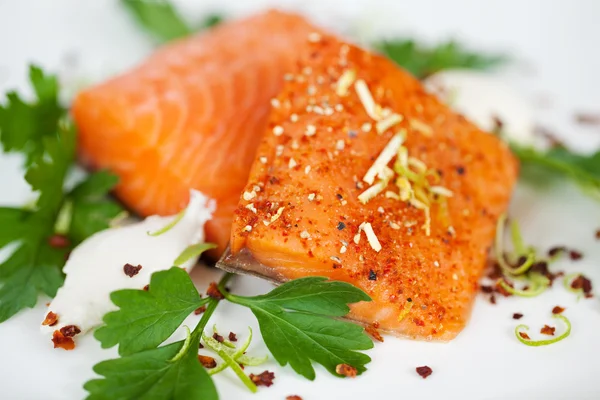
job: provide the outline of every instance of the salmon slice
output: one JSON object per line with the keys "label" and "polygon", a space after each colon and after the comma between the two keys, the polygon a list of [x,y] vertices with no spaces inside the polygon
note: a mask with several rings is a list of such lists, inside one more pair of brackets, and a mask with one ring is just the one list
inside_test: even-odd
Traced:
{"label": "salmon slice", "polygon": [[307,46],[309,34],[318,30],[300,16],[271,11],[247,19],[226,23],[210,31],[171,44],[159,50],[138,67],[116,78],[80,93],[74,103],[72,113],[79,129],[79,150],[83,161],[93,168],[108,168],[121,178],[115,193],[123,203],[142,216],[153,214],[170,215],[185,207],[188,202],[190,189],[197,189],[218,202],[215,217],[206,226],[207,241],[216,242],[222,251],[229,240],[232,215],[241,191],[246,182],[256,149],[267,125],[271,99],[282,87],[284,73],[292,69],[302,48]]}
{"label": "salmon slice", "polygon": [[[517,174],[517,163],[505,144],[493,135],[482,131],[427,93],[419,82],[384,58],[324,35],[319,42],[313,43],[277,98],[268,126],[234,217],[230,251],[218,264],[222,269],[253,274],[278,282],[308,276],[323,276],[348,282],[365,290],[374,300],[353,305],[350,318],[400,336],[426,340],[451,340],[462,330],[468,320],[499,215],[506,209]],[[362,193],[379,189],[380,193],[366,198]],[[408,188],[403,180],[409,176],[414,180]]]}

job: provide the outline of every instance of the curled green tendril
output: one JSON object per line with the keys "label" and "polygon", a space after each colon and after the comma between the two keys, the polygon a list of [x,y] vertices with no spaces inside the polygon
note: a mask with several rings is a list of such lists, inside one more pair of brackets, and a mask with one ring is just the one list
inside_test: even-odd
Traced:
{"label": "curled green tendril", "polygon": [[532,340],[523,338],[520,334],[521,330],[527,330],[530,328],[528,326],[523,324],[519,325],[515,328],[515,334],[518,340],[522,343],[526,345],[535,347],[549,345],[560,341],[564,339],[570,335],[571,329],[571,324],[569,320],[564,316],[560,314],[557,314],[552,317],[562,320],[567,327],[564,333],[552,339],[542,340]]}
{"label": "curled green tendril", "polygon": [[184,209],[178,213],[173,220],[166,225],[162,228],[154,232],[147,231],[147,235],[152,236],[158,236],[163,234],[167,232],[177,225],[185,215],[186,209]]}
{"label": "curled green tendril", "polygon": [[[231,368],[238,377],[245,385],[250,391],[254,393],[257,391],[257,387],[243,371],[237,361],[227,352],[225,347],[220,343],[213,338],[203,334],[202,338],[207,346],[212,350],[216,352],[221,358],[226,366]],[[211,371],[208,372],[212,375],[217,372]],[[223,369],[220,369],[218,372]],[[216,369],[220,367],[214,368]]]}
{"label": "curled green tendril", "polygon": [[[513,295],[524,297],[535,297],[539,295],[545,291],[549,286],[549,280],[546,278],[540,275],[540,278],[532,278],[531,281],[534,285],[532,287],[526,290],[517,289],[512,287],[508,284],[504,278],[500,278],[496,283],[503,288],[507,292]],[[541,279],[544,278],[544,280]]]}
{"label": "curled green tendril", "polygon": [[175,362],[182,358],[184,356],[188,349],[190,345],[191,341],[191,333],[189,327],[184,325],[184,327],[186,331],[186,337],[183,344],[181,348],[178,352],[170,361],[171,362]]}

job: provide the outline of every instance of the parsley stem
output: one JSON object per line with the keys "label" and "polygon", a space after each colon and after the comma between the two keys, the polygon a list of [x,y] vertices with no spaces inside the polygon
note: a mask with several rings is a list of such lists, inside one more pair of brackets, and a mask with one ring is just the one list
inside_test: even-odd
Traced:
{"label": "parsley stem", "polygon": [[[199,338],[206,327],[206,326],[211,317],[218,305],[219,301],[218,299],[211,298],[207,298],[206,301],[207,307],[202,316],[202,317],[192,333],[192,336],[197,335]],[[218,284],[218,288],[224,295],[227,293],[224,287],[229,280],[233,275],[232,273],[226,273],[221,279]]]}
{"label": "parsley stem", "polygon": [[216,299],[210,298],[207,304],[208,304],[206,309],[202,316],[202,317],[192,333],[192,336],[196,336],[200,337],[200,335],[204,330],[208,322],[218,305],[219,301]]}
{"label": "parsley stem", "polygon": [[238,377],[251,392],[256,393],[257,388],[253,381],[246,375],[239,365],[237,360],[228,353],[223,346],[214,339],[205,335],[204,336],[204,340],[207,345],[211,342],[211,348],[221,357],[225,364],[231,368]]}
{"label": "parsley stem", "polygon": [[218,288],[222,295],[226,298],[228,298],[228,294],[229,294],[225,287],[225,286],[230,279],[235,275],[232,273],[227,272],[221,279],[218,284]]}

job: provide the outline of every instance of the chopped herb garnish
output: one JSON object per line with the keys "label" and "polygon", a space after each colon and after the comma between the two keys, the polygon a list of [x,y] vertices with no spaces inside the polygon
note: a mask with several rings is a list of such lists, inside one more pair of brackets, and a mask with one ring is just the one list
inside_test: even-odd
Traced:
{"label": "chopped herb garnish", "polygon": [[[207,347],[216,352],[220,356],[223,361],[223,365],[232,369],[236,375],[251,392],[255,393],[257,390],[256,386],[249,377],[245,375],[245,374],[240,366],[239,357],[244,354],[236,351],[235,353],[231,354],[223,344],[213,338],[203,334],[202,338]],[[224,368],[211,371],[211,375],[221,371]]]}
{"label": "chopped herb garnish", "polygon": [[538,280],[531,280],[536,283],[526,290],[517,289],[507,284],[504,278],[499,279],[498,284],[502,289],[511,294],[522,297],[534,297],[539,295],[545,291],[549,286],[549,280],[543,276],[539,275]]}
{"label": "chopped herb garnish", "polygon": [[169,231],[178,224],[185,215],[186,210],[185,208],[177,214],[173,219],[173,220],[166,225],[162,228],[154,232],[148,232],[146,233],[150,236],[158,236],[163,234]]}
{"label": "chopped herb garnish", "polygon": [[528,326],[523,324],[519,325],[515,328],[515,335],[520,342],[529,346],[540,346],[549,345],[557,342],[562,340],[570,335],[571,329],[571,324],[569,320],[564,316],[560,314],[556,314],[552,317],[559,319],[565,323],[566,327],[565,332],[555,338],[543,340],[531,340],[528,335],[521,330],[529,330]]}
{"label": "chopped herb garnish", "polygon": [[504,246],[504,228],[507,218],[505,214],[502,214],[498,219],[496,228],[495,251],[496,259],[505,274],[514,276],[526,273],[535,261],[535,252],[530,249],[525,249],[522,238],[519,231],[518,223],[514,220],[511,225],[511,233],[514,249],[517,254],[511,258],[518,259],[524,255],[525,259],[521,264],[516,267],[511,266],[505,257]]}
{"label": "chopped herb garnish", "polygon": [[180,266],[191,260],[200,256],[204,252],[210,249],[213,249],[217,247],[215,244],[209,243],[201,243],[199,244],[191,245],[184,250],[177,258],[174,262],[174,266]]}

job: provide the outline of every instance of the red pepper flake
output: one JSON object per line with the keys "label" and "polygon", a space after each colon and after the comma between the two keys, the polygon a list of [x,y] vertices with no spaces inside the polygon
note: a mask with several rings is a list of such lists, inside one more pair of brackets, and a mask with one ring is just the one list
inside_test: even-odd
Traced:
{"label": "red pepper flake", "polygon": [[587,297],[591,297],[592,285],[591,281],[583,275],[579,275],[576,279],[573,280],[571,284],[571,288],[576,289],[581,289]]}
{"label": "red pepper flake", "polygon": [[564,308],[559,306],[555,306],[552,310],[552,313],[555,314],[560,314],[566,309]]}
{"label": "red pepper flake", "polygon": [[144,286],[143,289],[145,291],[149,291],[149,284],[148,284]]}
{"label": "red pepper flake", "polygon": [[68,337],[72,337],[80,333],[81,331],[77,326],[73,325],[68,325],[61,328],[60,331],[64,336]]}
{"label": "red pepper flake", "polygon": [[228,336],[228,339],[232,342],[236,342],[237,340],[237,335],[235,333],[231,332],[230,332]]}
{"label": "red pepper flake", "polygon": [[199,315],[205,312],[206,310],[206,306],[204,305],[200,307],[195,310],[194,313],[195,315]]}
{"label": "red pepper flake", "polygon": [[600,239],[600,229],[598,229],[597,231],[596,229],[595,236],[596,239]]}
{"label": "red pepper flake", "polygon": [[518,320],[522,318],[523,316],[523,314],[521,313],[514,313],[512,317],[514,318],[512,319]]}
{"label": "red pepper flake", "polygon": [[424,379],[431,375],[432,374],[432,370],[430,367],[426,366],[416,367],[416,372]]}
{"label": "red pepper flake", "polygon": [[500,132],[504,126],[504,122],[503,121],[500,117],[496,116],[493,116],[492,118],[494,123],[494,127],[493,131],[496,132]]}
{"label": "red pepper flake", "polygon": [[569,253],[569,256],[571,260],[575,261],[580,260],[583,256],[584,255],[580,252],[575,250],[571,250]]}
{"label": "red pepper flake", "polygon": [[456,168],[456,172],[460,175],[464,175],[465,173],[465,168],[462,166],[457,166]]}
{"label": "red pepper flake", "polygon": [[286,400],[303,400],[300,396],[296,395],[290,395],[286,397]]}
{"label": "red pepper flake", "polygon": [[218,286],[216,282],[211,282],[207,290],[206,294],[210,297],[214,299],[221,300],[225,298],[218,288]]}
{"label": "red pepper flake", "polygon": [[496,299],[495,295],[492,294],[490,297],[490,303],[494,305],[496,304]]}
{"label": "red pepper flake", "polygon": [[493,293],[494,290],[493,287],[486,285],[481,285],[480,288],[480,290],[484,293],[488,294]]}
{"label": "red pepper flake", "polygon": [[566,250],[568,249],[564,246],[556,246],[550,249],[549,248],[548,255],[549,257],[553,257],[559,254],[560,253],[568,251]]}
{"label": "red pepper flake", "polygon": [[368,279],[373,281],[377,280],[377,275],[375,271],[371,270],[369,270],[369,274]]}
{"label": "red pepper flake", "polygon": [[423,320],[417,318],[413,318],[413,322],[418,326],[419,326],[423,327],[425,324]]}
{"label": "red pepper flake", "polygon": [[353,378],[357,376],[357,369],[354,367],[347,364],[338,364],[335,369],[336,373],[345,377],[348,377]]}
{"label": "red pepper flake", "polygon": [[543,334],[547,335],[554,336],[556,327],[551,327],[547,325],[544,325],[541,329],[540,333]]}
{"label": "red pepper flake", "polygon": [[381,335],[377,329],[374,325],[367,325],[365,328],[365,332],[371,336],[374,339],[380,342],[384,342],[384,339]]}
{"label": "red pepper flake", "polygon": [[48,243],[51,247],[56,248],[65,248],[69,246],[70,245],[70,241],[69,240],[66,236],[58,234],[53,234],[55,235],[50,236],[48,240]]}
{"label": "red pepper flake", "polygon": [[54,345],[54,348],[61,348],[65,350],[72,350],[75,348],[75,344],[73,339],[71,337],[67,337],[60,332],[59,330],[55,330],[53,334],[52,341]]}
{"label": "red pepper flake", "polygon": [[345,229],[346,226],[345,223],[340,221],[339,223],[338,221],[337,228],[338,230],[342,230]]}
{"label": "red pepper flake", "polygon": [[266,370],[258,375],[250,374],[249,377],[256,386],[264,386],[268,387],[272,385],[275,377],[274,373]]}
{"label": "red pepper flake", "polygon": [[519,334],[521,337],[522,338],[528,340],[530,340],[530,338],[527,333],[523,332],[519,332]]}
{"label": "red pepper flake", "polygon": [[204,347],[205,346],[201,343],[199,343],[199,349],[203,349]]}
{"label": "red pepper flake", "polygon": [[504,275],[502,270],[500,266],[497,262],[493,261],[489,267],[489,271],[487,275],[488,278],[492,280],[496,280],[500,278]]}
{"label": "red pepper flake", "polygon": [[[500,294],[501,294],[505,297],[509,297],[513,295],[505,289],[500,284],[496,284],[495,291]],[[509,282],[508,283],[505,279],[504,283],[510,287],[514,287],[513,283]]]}
{"label": "red pepper flake", "polygon": [[42,323],[43,326],[52,326],[56,325],[58,321],[58,315],[50,311],[46,316],[43,322]]}
{"label": "red pepper flake", "polygon": [[595,125],[600,126],[600,114],[588,113],[584,112],[580,112],[575,115],[575,119],[577,123],[585,125]]}
{"label": "red pepper flake", "polygon": [[223,336],[222,336],[215,332],[212,337],[220,343],[222,343],[224,340]]}
{"label": "red pepper flake", "polygon": [[142,268],[142,266],[140,265],[135,266],[131,264],[127,263],[126,263],[123,268],[125,274],[130,277],[137,275]]}
{"label": "red pepper flake", "polygon": [[211,369],[216,367],[217,365],[216,360],[212,357],[202,355],[198,355],[198,359],[201,364],[202,364],[204,368]]}

